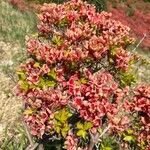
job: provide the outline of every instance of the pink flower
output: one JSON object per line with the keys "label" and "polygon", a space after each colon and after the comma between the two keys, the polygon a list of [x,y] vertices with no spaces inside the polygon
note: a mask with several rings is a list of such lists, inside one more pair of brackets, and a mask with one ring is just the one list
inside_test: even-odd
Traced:
{"label": "pink flower", "polygon": [[68,136],[67,135],[66,140],[64,144],[65,145],[65,149],[70,150],[77,150],[78,144],[78,140],[71,131],[69,131]]}
{"label": "pink flower", "polygon": [[43,73],[46,74],[50,72],[50,69],[47,64],[44,64],[41,69],[42,69]]}
{"label": "pink flower", "polygon": [[120,69],[124,71],[127,71],[130,59],[128,52],[124,51],[126,50],[120,49],[118,51],[117,49],[116,60],[115,58],[116,64],[116,68]]}

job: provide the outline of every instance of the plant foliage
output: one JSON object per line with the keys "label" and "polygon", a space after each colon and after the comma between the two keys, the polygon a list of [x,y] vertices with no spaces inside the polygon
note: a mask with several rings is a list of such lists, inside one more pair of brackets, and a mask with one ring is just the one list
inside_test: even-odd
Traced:
{"label": "plant foliage", "polygon": [[[100,13],[96,12],[95,6],[79,0],[74,0],[61,4],[44,4],[39,15],[40,22],[38,26],[39,31],[37,36],[26,39],[27,46],[27,50],[31,58],[25,63],[21,65],[18,71],[19,80],[16,89],[18,95],[22,96],[25,104],[24,119],[30,129],[32,135],[42,140],[46,135],[50,139],[63,141],[64,149],[70,150],[103,149],[108,150],[113,149],[112,146],[119,141],[120,146],[124,148],[135,146],[142,149],[149,149],[150,138],[149,137],[150,133],[149,123],[150,111],[149,107],[150,103],[150,86],[146,85],[140,85],[136,87],[132,81],[135,77],[131,73],[132,67],[130,63],[136,61],[134,56],[127,51],[126,47],[135,41],[130,36],[130,28],[111,18],[111,14],[104,12]],[[107,140],[101,142],[103,134],[110,139],[112,138],[114,142],[108,144]]]}

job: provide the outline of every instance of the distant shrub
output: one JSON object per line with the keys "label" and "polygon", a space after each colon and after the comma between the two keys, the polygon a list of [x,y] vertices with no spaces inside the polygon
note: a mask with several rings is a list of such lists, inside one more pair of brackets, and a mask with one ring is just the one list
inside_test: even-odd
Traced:
{"label": "distant shrub", "polygon": [[143,0],[146,2],[150,2],[150,0]]}
{"label": "distant shrub", "polygon": [[30,1],[41,4],[46,3],[55,3],[60,4],[58,3],[62,3],[66,0],[26,0],[30,2]]}
{"label": "distant shrub", "polygon": [[19,8],[21,11],[25,11],[27,8],[26,4],[24,0],[9,0],[10,3],[15,7]]}
{"label": "distant shrub", "polygon": [[[107,0],[86,0],[90,3],[95,4],[96,7],[98,11],[106,10],[107,8],[106,4]],[[69,0],[31,0],[37,3],[43,4],[44,3],[55,3],[60,4],[64,2],[67,2]]]}
{"label": "distant shrub", "polygon": [[95,11],[95,6],[79,0],[73,0],[60,5],[54,4],[44,4],[39,15],[40,22],[38,26],[39,32],[32,37],[26,39],[27,48],[30,58],[26,63],[22,64],[17,72],[19,79],[16,89],[19,96],[22,96],[25,104],[25,109],[23,113],[24,119],[30,130],[32,135],[44,142],[47,140],[51,141],[61,141],[63,149],[72,150],[78,150],[109,149],[122,147],[122,149],[129,148],[133,149],[137,148],[145,150],[148,150],[150,145],[149,130],[149,122],[150,112],[149,108],[150,86],[144,85],[133,87],[136,78],[132,72],[132,65],[137,59],[127,51],[126,47],[134,42],[129,33],[130,29],[119,22],[112,19],[111,14],[104,12],[99,13]]}

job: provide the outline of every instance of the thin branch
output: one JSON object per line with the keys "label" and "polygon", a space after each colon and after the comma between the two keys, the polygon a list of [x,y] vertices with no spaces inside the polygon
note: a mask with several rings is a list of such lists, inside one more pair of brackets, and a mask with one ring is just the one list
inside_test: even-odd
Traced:
{"label": "thin branch", "polygon": [[17,82],[14,77],[11,73],[9,73],[7,74],[10,79],[16,84]]}
{"label": "thin branch", "polygon": [[99,133],[96,133],[95,135],[90,132],[90,138],[91,136],[90,143],[88,149],[89,150],[93,150],[93,147],[99,142],[101,142],[101,137],[110,129],[111,125],[108,125],[108,128],[107,126],[99,136]]}
{"label": "thin branch", "polygon": [[[140,45],[144,40],[147,36],[145,32],[143,35],[143,37],[135,47],[131,52],[134,52]],[[132,53],[129,54],[131,55]]]}
{"label": "thin branch", "polygon": [[99,137],[99,141],[101,137],[110,129],[111,125],[108,125],[103,131]]}
{"label": "thin branch", "polygon": [[27,126],[26,127],[26,123],[22,120],[23,125],[25,129],[29,142],[32,147],[34,146],[34,141],[33,143],[32,137]]}
{"label": "thin branch", "polygon": [[90,132],[90,138],[91,136],[90,143],[88,149],[89,150],[93,150],[93,148],[95,145],[96,144],[97,144],[99,137],[99,133],[96,133],[95,135]]}

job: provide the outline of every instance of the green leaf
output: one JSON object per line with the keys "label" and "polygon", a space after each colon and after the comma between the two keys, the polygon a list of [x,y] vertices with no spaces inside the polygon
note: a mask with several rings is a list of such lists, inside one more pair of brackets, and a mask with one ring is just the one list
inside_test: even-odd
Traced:
{"label": "green leaf", "polygon": [[26,91],[29,89],[29,84],[25,81],[19,81],[20,88]]}
{"label": "green leaf", "polygon": [[55,131],[59,134],[61,130],[60,126],[55,126]]}
{"label": "green leaf", "polygon": [[38,85],[41,89],[42,88],[46,86],[44,79],[40,77]]}
{"label": "green leaf", "polygon": [[70,129],[70,127],[67,120],[72,114],[65,108],[64,108],[60,110],[56,113],[55,112],[54,119],[55,117],[54,121],[55,129],[57,133],[62,133],[60,134],[64,137],[66,137],[67,134]]}
{"label": "green leaf", "polygon": [[115,48],[111,48],[111,54],[113,57],[116,53],[116,48],[114,47]]}
{"label": "green leaf", "polygon": [[70,129],[70,127],[66,122],[64,125],[64,129],[63,127],[61,132],[63,137],[66,137],[67,134]]}
{"label": "green leaf", "polygon": [[85,78],[81,78],[80,81],[81,84],[85,84],[89,81]]}
{"label": "green leaf", "polygon": [[46,81],[45,84],[46,87],[53,87],[57,84],[53,81]]}
{"label": "green leaf", "polygon": [[77,136],[81,137],[85,139],[87,134],[88,133],[84,130],[81,130],[77,131]]}
{"label": "green leaf", "polygon": [[55,35],[54,37],[53,35],[52,41],[54,45],[61,46],[61,45],[63,42],[63,41],[60,36]]}
{"label": "green leaf", "polygon": [[56,79],[56,73],[55,69],[52,69],[48,74],[48,76],[52,77],[55,81]]}
{"label": "green leaf", "polygon": [[60,113],[55,114],[54,116],[56,120],[61,122],[61,118]]}
{"label": "green leaf", "polygon": [[84,125],[84,130],[87,130],[93,127],[93,124],[90,122],[85,122]]}
{"label": "green leaf", "polygon": [[61,117],[61,121],[65,122],[65,120],[66,122],[68,118],[72,116],[72,114],[65,109],[62,109]]}
{"label": "green leaf", "polygon": [[55,119],[54,118],[54,122],[55,126],[61,126],[63,124],[61,122]]}
{"label": "green leaf", "polygon": [[69,111],[67,115],[69,119],[72,115],[72,113],[71,114]]}
{"label": "green leaf", "polygon": [[38,37],[38,33],[35,33],[31,35],[33,37],[31,38],[35,38]]}
{"label": "green leaf", "polygon": [[133,134],[134,131],[130,129],[128,129],[127,132],[129,134]]}
{"label": "green leaf", "polygon": [[50,80],[44,79],[41,77],[40,77],[38,85],[38,87],[42,88],[49,87],[54,87],[56,84],[56,82]]}
{"label": "green leaf", "polygon": [[24,73],[26,72],[20,71],[15,72],[18,74],[19,80],[25,80],[26,78],[26,74]]}
{"label": "green leaf", "polygon": [[139,143],[141,150],[145,150],[146,149],[146,145],[148,145],[143,141],[141,141],[140,145]]}
{"label": "green leaf", "polygon": [[29,89],[37,88],[36,87],[36,85],[32,84],[30,86],[29,84]]}
{"label": "green leaf", "polygon": [[61,114],[61,119],[60,117],[61,121],[61,122],[65,123],[67,121],[68,117],[66,110],[67,109],[62,109]]}
{"label": "green leaf", "polygon": [[36,62],[35,61],[34,67],[40,67],[40,63]]}
{"label": "green leaf", "polygon": [[98,128],[98,132],[101,133],[102,133],[102,128]]}
{"label": "green leaf", "polygon": [[128,85],[129,86],[136,82],[136,78],[135,74],[134,74],[131,72],[122,72],[120,73],[121,77],[121,85],[123,86],[127,86]]}
{"label": "green leaf", "polygon": [[59,23],[58,25],[59,27],[63,27],[67,26],[68,23],[67,18],[63,18]]}
{"label": "green leaf", "polygon": [[78,122],[77,125],[77,129],[84,129],[84,125],[80,122]]}
{"label": "green leaf", "polygon": [[125,136],[123,140],[129,142],[135,141],[134,137],[132,136],[128,136],[130,135],[126,136]]}
{"label": "green leaf", "polygon": [[31,109],[27,109],[22,113],[25,115],[29,115],[33,114],[34,111]]}
{"label": "green leaf", "polygon": [[64,108],[65,109],[60,110],[59,112],[54,115],[55,119],[56,119],[62,123],[65,123],[66,122],[68,118],[72,116],[73,115],[69,112]]}
{"label": "green leaf", "polygon": [[110,147],[103,147],[102,150],[112,150],[112,148]]}

